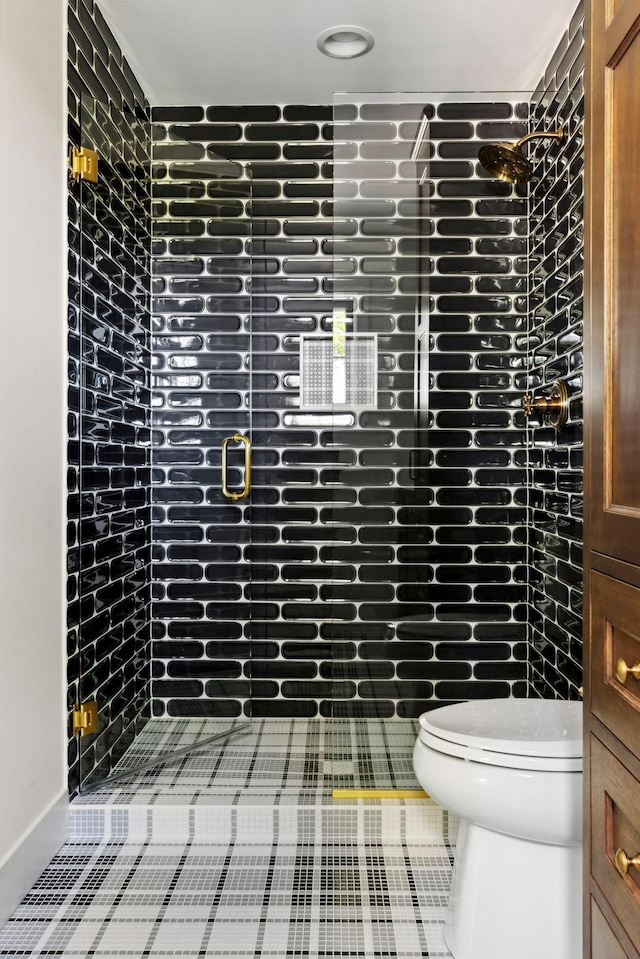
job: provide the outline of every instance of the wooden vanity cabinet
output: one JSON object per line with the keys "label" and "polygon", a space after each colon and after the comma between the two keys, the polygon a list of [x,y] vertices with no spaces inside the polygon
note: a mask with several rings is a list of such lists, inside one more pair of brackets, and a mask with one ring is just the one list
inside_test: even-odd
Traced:
{"label": "wooden vanity cabinet", "polygon": [[590,0],[587,11],[585,269],[588,370],[585,388],[587,439],[585,474],[587,521],[585,560],[585,956],[589,959],[640,959],[640,0]]}

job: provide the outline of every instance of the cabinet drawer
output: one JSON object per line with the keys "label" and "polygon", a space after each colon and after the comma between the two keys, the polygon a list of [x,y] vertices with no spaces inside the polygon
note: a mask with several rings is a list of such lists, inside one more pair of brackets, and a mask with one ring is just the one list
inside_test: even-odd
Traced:
{"label": "cabinet drawer", "polygon": [[[596,572],[592,573],[591,612],[592,674],[592,709],[594,714],[640,759],[640,589]],[[624,673],[625,665],[628,670],[625,678]]]}
{"label": "cabinet drawer", "polygon": [[640,783],[595,736],[591,736],[591,811],[592,819],[591,842],[591,871],[594,878],[636,948],[640,945],[640,869],[630,865],[626,875],[622,875],[616,866],[616,852],[621,849],[630,859],[640,854]]}
{"label": "cabinet drawer", "polygon": [[591,951],[592,959],[629,959],[628,954],[623,949],[610,926],[592,897],[591,902]]}

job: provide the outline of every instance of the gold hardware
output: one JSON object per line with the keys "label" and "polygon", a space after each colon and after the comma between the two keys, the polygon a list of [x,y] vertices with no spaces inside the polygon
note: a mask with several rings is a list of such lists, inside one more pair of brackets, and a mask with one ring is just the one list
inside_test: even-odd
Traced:
{"label": "gold hardware", "polygon": [[77,148],[72,145],[69,150],[69,172],[71,177],[76,180],[85,180],[92,183],[98,183],[98,153],[86,147]]}
{"label": "gold hardware", "polygon": [[616,661],[615,668],[615,674],[617,679],[621,684],[625,684],[629,674],[633,675],[636,680],[640,680],[640,662],[636,662],[633,666],[628,666],[627,662],[622,658],[620,658]]}
{"label": "gold hardware", "polygon": [[[248,497],[251,489],[251,444],[249,438],[239,433],[236,433],[231,436],[224,438],[222,445],[222,491],[224,496],[234,501],[240,500]],[[239,491],[229,491],[227,484],[227,447],[230,442],[243,443],[245,447],[245,459],[244,463],[245,479],[245,484],[243,489]]]}
{"label": "gold hardware", "polygon": [[380,789],[334,788],[332,791],[332,798],[337,799],[410,799],[425,799],[429,798],[428,794],[423,790],[417,789]]}
{"label": "gold hardware", "polygon": [[622,848],[617,848],[614,859],[616,868],[622,877],[623,876],[627,875],[629,868],[640,869],[640,853],[630,859]]}
{"label": "gold hardware", "polygon": [[82,736],[96,733],[98,730],[98,705],[96,701],[89,701],[81,704],[76,703],[72,713],[72,729],[74,735],[78,733]]}
{"label": "gold hardware", "polygon": [[514,147],[519,147],[526,142],[535,138],[544,138],[555,139],[560,142],[564,139],[565,134],[563,129],[561,127],[554,131],[536,131],[526,135],[519,139],[514,145]]}
{"label": "gold hardware", "polygon": [[560,380],[552,385],[549,397],[539,397],[534,399],[531,394],[526,394],[523,400],[523,410],[526,417],[530,416],[535,412],[539,412],[546,418],[547,422],[558,430],[563,428],[567,421],[569,404],[568,390],[565,382]]}
{"label": "gold hardware", "polygon": [[536,131],[526,135],[514,143],[491,143],[484,146],[480,149],[478,156],[481,163],[488,172],[497,178],[506,182],[519,184],[528,182],[532,176],[533,168],[530,162],[521,151],[521,146],[526,142],[534,138],[544,138],[555,139],[561,142],[564,138],[564,131],[560,128],[555,131]]}

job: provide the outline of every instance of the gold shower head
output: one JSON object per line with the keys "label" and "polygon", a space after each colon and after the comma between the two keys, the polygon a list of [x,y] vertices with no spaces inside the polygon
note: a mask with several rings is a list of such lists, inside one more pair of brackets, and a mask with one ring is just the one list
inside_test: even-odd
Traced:
{"label": "gold shower head", "polygon": [[492,143],[482,147],[479,152],[479,159],[484,168],[492,175],[501,180],[515,184],[527,183],[530,179],[532,174],[532,167],[529,161],[522,152],[521,147],[526,141],[535,138],[551,138],[561,141],[565,137],[562,128],[555,131],[539,131],[529,134],[512,144],[504,144]]}

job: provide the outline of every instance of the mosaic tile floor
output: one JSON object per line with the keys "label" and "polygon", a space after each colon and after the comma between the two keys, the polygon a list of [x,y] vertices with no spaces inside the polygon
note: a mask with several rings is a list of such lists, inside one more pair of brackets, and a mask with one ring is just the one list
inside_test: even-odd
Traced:
{"label": "mosaic tile floor", "polygon": [[370,959],[450,956],[443,941],[443,919],[450,879],[450,852],[445,845],[413,848],[389,843],[384,845],[316,844],[309,842],[246,845],[231,838],[224,844],[112,843],[65,845],[0,933],[0,955],[87,957],[136,959],[145,956],[280,957],[360,957]]}
{"label": "mosaic tile floor", "polygon": [[[239,733],[222,742],[214,743],[178,760],[83,794],[76,802],[84,804],[133,804],[176,803],[199,804],[264,802],[267,795],[276,803],[309,803],[326,801],[333,788],[374,788],[419,789],[410,760],[419,725],[415,721],[291,720],[255,720],[249,733]],[[214,721],[183,720],[179,721],[153,720],[148,724],[116,771],[146,762],[152,757],[203,739],[221,729]]]}
{"label": "mosaic tile floor", "polygon": [[[455,821],[431,800],[331,800],[332,787],[417,788],[410,760],[417,729],[413,722],[297,721],[256,721],[248,735],[239,735],[170,764],[84,794],[72,804],[72,835],[0,933],[0,955],[137,959],[146,956],[204,956],[249,959],[282,956],[333,959],[407,959],[449,956],[443,937],[443,923],[450,880]],[[203,732],[201,723],[153,721],[135,746],[141,760],[160,745],[180,745]]]}

